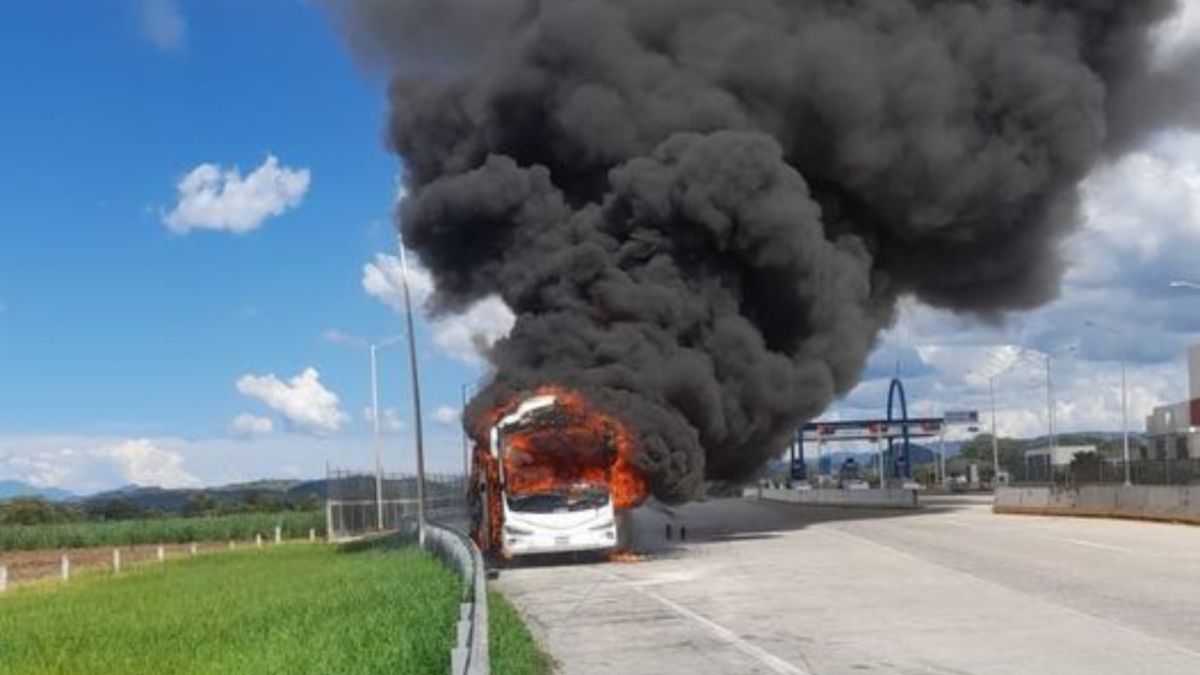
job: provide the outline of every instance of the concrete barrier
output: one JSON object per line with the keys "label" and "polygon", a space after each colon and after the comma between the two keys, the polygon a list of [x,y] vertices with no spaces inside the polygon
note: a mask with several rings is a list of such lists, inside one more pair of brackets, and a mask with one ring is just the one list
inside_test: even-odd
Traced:
{"label": "concrete barrier", "polygon": [[781,489],[764,488],[754,490],[758,499],[816,506],[856,507],[898,509],[914,509],[919,507],[917,491],[912,489],[872,489],[850,490],[817,488],[811,489]]}
{"label": "concrete barrier", "polygon": [[1022,487],[1001,487],[996,490],[993,511],[999,513],[1125,518],[1200,524],[1200,486],[1168,486],[1146,485],[1125,486],[1115,485],[1087,485],[1073,488],[1056,486]]}
{"label": "concrete barrier", "polygon": [[1044,509],[1049,506],[1049,491],[1042,488],[1032,487],[1006,487],[996,491],[994,504],[999,507],[1009,508]]}

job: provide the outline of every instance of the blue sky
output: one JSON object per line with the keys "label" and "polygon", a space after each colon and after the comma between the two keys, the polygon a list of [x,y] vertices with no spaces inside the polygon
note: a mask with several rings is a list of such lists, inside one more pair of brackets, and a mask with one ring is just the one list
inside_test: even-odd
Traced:
{"label": "blue sky", "polygon": [[[400,332],[395,270],[391,216],[401,164],[382,144],[385,79],[356,66],[319,3],[296,0],[98,0],[6,3],[0,9],[0,149],[0,477],[87,492],[128,483],[188,485],[273,476],[318,476],[327,463],[365,468],[369,463],[367,354],[329,331],[380,339]],[[1131,416],[1137,426],[1152,405],[1186,397],[1182,349],[1200,338],[1200,296],[1166,288],[1170,278],[1200,278],[1200,134],[1170,131],[1093,175],[1084,187],[1086,227],[1067,244],[1072,266],[1057,302],[994,325],[905,303],[899,323],[885,335],[861,385],[828,413],[833,417],[877,414],[898,361],[919,415],[954,407],[984,407],[987,373],[1006,369],[999,397],[1001,433],[1036,435],[1046,424],[1035,370],[1012,362],[1018,345],[1064,354],[1056,363],[1060,429],[1118,428],[1120,343],[1083,323],[1098,317],[1123,331],[1130,346]],[[461,384],[478,378],[484,368],[470,347],[473,338],[494,339],[512,319],[493,301],[464,316],[420,321],[419,336],[431,466],[447,470],[461,462],[456,417]],[[395,347],[383,353],[381,391],[387,413],[386,465],[401,469],[411,466],[411,422],[403,354]],[[1200,35],[1196,2],[1164,35],[1163,58]],[[429,279],[418,270],[414,280],[421,296],[429,292]]]}
{"label": "blue sky", "polygon": [[[291,0],[171,2],[184,31],[164,41],[145,26],[142,3],[120,0],[93,2],[7,3],[0,13],[0,90],[5,91],[0,138],[6,160],[0,168],[0,404],[0,436],[33,436],[214,438],[226,434],[232,418],[243,411],[265,416],[269,409],[239,393],[234,382],[247,373],[291,378],[311,365],[351,418],[341,433],[366,432],[361,413],[368,400],[365,353],[321,339],[330,327],[366,337],[396,334],[400,317],[363,292],[362,268],[378,252],[395,250],[390,218],[399,160],[384,151],[381,132],[384,82],[355,68],[319,5]],[[271,153],[286,167],[308,169],[312,179],[299,205],[243,234],[215,231],[172,232],[162,219],[177,203],[176,182],[202,162],[250,173]],[[440,355],[422,335],[428,406],[458,405],[459,383],[476,377],[479,369]],[[399,351],[384,354],[381,384],[383,403],[408,413]],[[305,469],[324,465],[322,458],[297,463]],[[14,441],[0,452],[21,452]]]}

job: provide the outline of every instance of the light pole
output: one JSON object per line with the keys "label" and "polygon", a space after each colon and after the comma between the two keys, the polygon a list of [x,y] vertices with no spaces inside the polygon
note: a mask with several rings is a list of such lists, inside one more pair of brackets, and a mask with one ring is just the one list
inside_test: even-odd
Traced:
{"label": "light pole", "polygon": [[329,341],[343,343],[368,349],[370,357],[371,411],[373,430],[372,442],[375,468],[375,492],[377,529],[384,530],[383,497],[383,480],[381,454],[381,434],[378,387],[378,351],[396,344],[401,338],[395,335],[380,342],[368,342],[363,339],[336,331],[330,331],[325,336]]}
{"label": "light pole", "polygon": [[1200,282],[1185,280],[1172,280],[1169,285],[1173,288],[1185,288],[1195,290],[1200,290]]}
{"label": "light pole", "polygon": [[1050,449],[1052,463],[1057,449],[1057,441],[1055,431],[1055,418],[1051,370],[1051,353],[1043,352],[1026,348],[1021,348],[1017,356],[1028,358],[1037,358],[1040,362],[1044,360],[1046,389],[1047,429],[1047,442]]}
{"label": "light pole", "polygon": [[369,348],[371,369],[373,445],[375,464],[375,474],[377,529],[384,530],[382,475],[379,409],[378,400],[378,388],[377,345],[371,344]]}
{"label": "light pole", "polygon": [[988,382],[991,423],[991,443],[993,458],[993,484],[998,483],[1000,472],[998,453],[997,411],[996,407],[995,384],[996,380],[1012,366],[1011,362],[996,372],[989,374],[974,370],[968,371],[968,375],[975,373],[987,378]]}
{"label": "light pole", "polygon": [[998,456],[997,418],[996,413],[995,390],[995,381],[999,374],[989,377],[989,387],[991,422],[991,442],[993,453],[993,490],[999,483],[1000,470]]}
{"label": "light pole", "polygon": [[405,249],[402,240],[398,240],[398,245],[401,268],[401,277],[403,297],[404,298],[408,349],[409,353],[412,396],[414,415],[416,443],[417,478],[417,500],[418,541],[420,545],[424,546],[426,526],[425,519],[425,479],[423,441],[423,431],[421,411],[418,364],[415,343],[415,334]]}
{"label": "light pole", "polygon": [[1107,332],[1116,337],[1120,345],[1122,391],[1121,395],[1124,472],[1124,486],[1132,486],[1130,461],[1129,432],[1127,409],[1127,343],[1123,332],[1117,328],[1088,319],[1085,324],[1089,326]]}

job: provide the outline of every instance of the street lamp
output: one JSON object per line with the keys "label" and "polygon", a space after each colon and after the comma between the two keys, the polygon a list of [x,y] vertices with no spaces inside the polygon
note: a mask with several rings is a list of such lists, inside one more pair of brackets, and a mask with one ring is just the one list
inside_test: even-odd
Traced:
{"label": "street lamp", "polygon": [[1123,331],[1117,328],[1091,320],[1086,320],[1085,325],[1107,332],[1116,337],[1120,344],[1122,389],[1121,399],[1122,411],[1123,452],[1124,464],[1124,483],[1127,487],[1132,485],[1131,478],[1129,438],[1129,430],[1127,412],[1127,343]]}
{"label": "street lamp", "polygon": [[991,420],[991,442],[993,453],[993,490],[999,482],[1000,470],[998,452],[997,422],[995,396],[995,381],[999,374],[998,373],[988,378],[989,382],[989,388]]}
{"label": "street lamp", "polygon": [[1173,288],[1184,288],[1196,290],[1200,290],[1200,282],[1185,280],[1174,280],[1170,282],[1169,286]]}
{"label": "street lamp", "polygon": [[401,341],[400,336],[393,336],[377,343],[336,331],[330,331],[325,335],[329,341],[347,344],[357,347],[368,349],[370,357],[371,413],[373,428],[373,437],[372,441],[375,466],[375,481],[377,529],[384,530],[381,448],[381,435],[378,388],[378,363],[377,352]]}
{"label": "street lamp", "polygon": [[1052,354],[1022,347],[1017,353],[1018,357],[1023,357],[1029,359],[1036,359],[1040,361],[1044,361],[1046,388],[1047,425],[1047,441],[1052,457],[1057,449],[1057,440],[1055,432],[1055,417],[1051,370]]}
{"label": "street lamp", "polygon": [[995,392],[995,380],[1005,373],[1014,365],[1010,363],[991,375],[984,375],[988,379],[989,387],[990,408],[991,420],[991,442],[993,454],[993,484],[999,483],[1000,469],[998,454],[998,445],[996,403]]}

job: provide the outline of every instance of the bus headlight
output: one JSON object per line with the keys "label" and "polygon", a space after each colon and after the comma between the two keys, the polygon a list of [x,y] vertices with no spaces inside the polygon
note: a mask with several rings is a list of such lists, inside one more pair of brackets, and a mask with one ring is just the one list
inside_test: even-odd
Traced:
{"label": "bus headlight", "polygon": [[535,533],[531,530],[511,525],[505,525],[504,530],[507,535],[514,536],[528,536]]}
{"label": "bus headlight", "polygon": [[595,531],[599,531],[613,528],[615,524],[615,520],[610,520],[606,522],[598,525],[591,526],[588,530]]}

